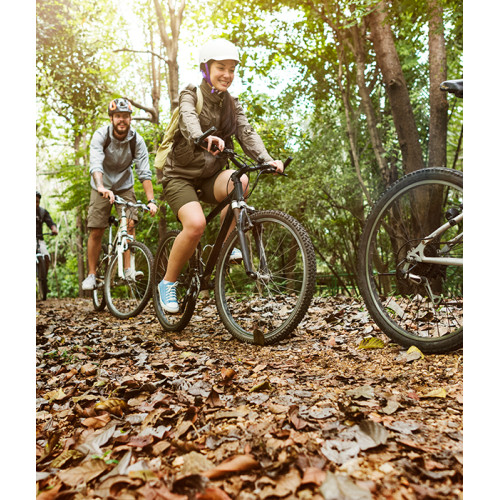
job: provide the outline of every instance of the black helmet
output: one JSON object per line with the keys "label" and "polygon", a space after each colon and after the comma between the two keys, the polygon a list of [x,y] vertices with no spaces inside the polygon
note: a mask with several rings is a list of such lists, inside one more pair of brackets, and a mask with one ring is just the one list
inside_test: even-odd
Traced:
{"label": "black helmet", "polygon": [[111,101],[108,106],[108,115],[110,116],[114,114],[114,113],[123,112],[132,113],[132,107],[130,103],[127,99],[123,98],[116,98]]}
{"label": "black helmet", "polygon": [[40,199],[41,199],[41,194],[37,189],[36,193],[36,197]]}

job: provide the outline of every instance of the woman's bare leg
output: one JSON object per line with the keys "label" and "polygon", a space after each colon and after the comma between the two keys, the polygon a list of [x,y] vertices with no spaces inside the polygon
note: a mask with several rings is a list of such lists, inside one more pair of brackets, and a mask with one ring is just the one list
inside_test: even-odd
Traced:
{"label": "woman's bare leg", "polygon": [[172,247],[168,262],[167,269],[164,279],[165,281],[176,282],[182,268],[193,254],[206,226],[206,220],[203,211],[199,202],[194,201],[186,204],[181,207],[178,212],[178,217],[182,224],[183,228],[176,238]]}

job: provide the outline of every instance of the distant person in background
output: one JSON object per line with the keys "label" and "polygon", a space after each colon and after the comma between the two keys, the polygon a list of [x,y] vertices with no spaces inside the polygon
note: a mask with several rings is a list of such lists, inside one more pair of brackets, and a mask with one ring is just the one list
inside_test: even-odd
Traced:
{"label": "distant person in background", "polygon": [[[88,257],[89,273],[87,277],[82,283],[82,290],[93,290],[96,286],[96,269],[101,246],[102,237],[107,227],[112,205],[115,200],[115,193],[127,201],[135,203],[134,178],[132,168],[134,164],[137,176],[143,185],[151,215],[156,215],[157,207],[154,196],[148,151],[144,140],[131,126],[132,105],[126,98],[118,98],[111,101],[108,106],[108,113],[111,123],[103,126],[94,132],[90,146],[90,155],[91,193],[87,222],[87,226],[90,230],[88,242]],[[138,219],[136,209],[127,207],[128,230],[129,234],[135,234],[135,223]],[[135,279],[135,271],[127,267],[124,271],[127,279]]]}
{"label": "distant person in background", "polygon": [[53,235],[58,235],[58,230],[49,213],[46,209],[40,206],[41,195],[39,191],[36,191],[36,236],[37,242],[39,246],[40,252],[43,255],[46,262],[46,268],[49,269],[50,259],[50,255],[47,248],[43,235],[43,223],[45,223],[50,229]]}

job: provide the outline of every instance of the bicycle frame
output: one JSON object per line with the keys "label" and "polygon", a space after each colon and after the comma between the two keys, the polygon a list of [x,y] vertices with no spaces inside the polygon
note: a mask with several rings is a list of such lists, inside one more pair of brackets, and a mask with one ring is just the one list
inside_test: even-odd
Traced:
{"label": "bicycle frame", "polygon": [[[252,171],[264,171],[268,168],[275,168],[265,164],[254,167],[241,163],[235,157],[236,153],[231,150],[225,150],[224,152],[230,160],[238,169],[230,177],[234,187],[232,192],[213,209],[206,217],[207,226],[226,206],[230,205],[217,236],[215,243],[213,244],[205,265],[200,256],[200,261],[204,266],[204,270],[198,270],[199,274],[200,287],[204,287],[208,286],[208,282],[215,268],[217,259],[223,244],[227,236],[233,217],[236,222],[236,228],[238,232],[239,238],[240,249],[242,253],[243,261],[247,275],[256,280],[264,275],[252,269],[251,260],[247,243],[244,233],[245,224],[252,225],[249,215],[249,211],[254,213],[255,209],[246,203],[241,180],[241,176]],[[267,268],[263,251],[261,257],[261,262],[263,270]],[[291,158],[285,162],[285,167],[291,160]]]}
{"label": "bicycle frame", "polygon": [[[456,265],[463,266],[463,258],[439,257],[425,256],[424,253],[425,247],[436,238],[450,228],[463,220],[463,213],[460,214],[446,222],[427,237],[422,240],[419,245],[410,250],[406,256],[406,260],[411,263],[419,262],[423,263],[447,265]],[[460,241],[463,236],[463,231],[447,243],[452,245]],[[440,252],[443,253],[447,252],[450,247],[448,245]]]}
{"label": "bicycle frame", "polygon": [[[121,214],[118,229],[113,239],[112,227],[114,220],[110,216],[108,242],[108,249],[107,258],[109,259],[116,253],[118,256],[118,274],[119,278],[124,279],[124,266],[123,255],[128,249],[128,242],[135,240],[134,236],[128,233],[128,226],[126,214],[126,206],[145,206],[141,203],[134,204],[126,201],[115,194],[115,204],[121,205]],[[134,266],[134,256],[132,253],[131,258],[131,266]]]}

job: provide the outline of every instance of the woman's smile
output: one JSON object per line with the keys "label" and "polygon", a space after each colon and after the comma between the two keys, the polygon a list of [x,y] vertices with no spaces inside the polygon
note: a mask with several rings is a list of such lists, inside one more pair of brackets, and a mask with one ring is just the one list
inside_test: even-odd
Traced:
{"label": "woman's smile", "polygon": [[216,61],[211,65],[210,70],[210,79],[212,83],[216,90],[221,91],[226,91],[230,86],[234,80],[236,64],[234,60],[224,60],[222,61]]}

